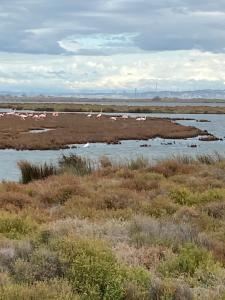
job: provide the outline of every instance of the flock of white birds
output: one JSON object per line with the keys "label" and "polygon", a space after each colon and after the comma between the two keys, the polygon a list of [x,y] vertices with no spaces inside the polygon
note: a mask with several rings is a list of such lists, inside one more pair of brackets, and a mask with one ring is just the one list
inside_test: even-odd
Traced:
{"label": "flock of white birds", "polygon": [[[26,120],[28,118],[32,118],[36,120],[42,120],[46,118],[47,117],[47,113],[46,112],[38,114],[32,113],[21,113],[17,112],[14,110],[9,112],[4,113],[0,113],[0,118],[7,116],[14,116],[18,117],[23,120]],[[53,112],[52,115],[54,117],[58,117],[59,115],[59,113],[57,112]]]}
{"label": "flock of white birds", "polygon": [[[6,116],[13,115],[11,116],[16,116],[23,120],[25,120],[28,118],[32,118],[36,120],[42,120],[46,118],[50,113],[48,114],[45,112],[39,114],[31,113],[20,113],[15,111],[17,110],[12,110],[12,111],[4,113],[0,113],[0,118]],[[91,112],[86,116],[89,118],[96,116],[98,119],[102,117],[103,115],[102,111],[96,115]],[[135,119],[138,121],[144,121],[148,118],[146,116],[138,117]],[[54,117],[58,117],[59,116],[59,112],[54,112],[50,114]],[[126,113],[119,118],[126,119],[130,118],[129,117]],[[112,119],[110,120],[116,121],[118,117],[113,116],[109,118]]]}
{"label": "flock of white birds", "polygon": [[[18,117],[22,120],[26,120],[28,118],[32,118],[35,120],[42,120],[46,118],[50,113],[48,114],[45,112],[39,114],[33,113],[20,113],[15,111],[17,110],[12,110],[12,111],[4,113],[0,113],[0,118],[7,116],[14,116]],[[99,119],[103,116],[102,111],[96,115],[91,112],[86,116],[89,118],[95,116]],[[137,117],[136,120],[139,121],[144,121],[146,120],[146,116],[144,117]],[[54,112],[50,114],[54,117],[58,117],[59,115],[59,113],[58,112]],[[130,118],[129,117],[126,113],[119,118],[126,119]],[[110,120],[116,121],[118,117],[113,116],[109,118],[112,119]],[[86,148],[90,146],[90,143],[87,143],[82,147]]]}
{"label": "flock of white birds", "polygon": [[[147,117],[145,116],[143,117],[137,117],[136,120],[139,121],[146,121]],[[120,117],[120,118],[124,119],[128,119],[130,117],[126,114],[125,114]],[[91,111],[87,116],[88,118],[92,118],[90,117],[95,116],[95,113],[94,115]],[[118,117],[113,116],[109,118],[112,119],[110,120],[116,121]],[[100,118],[102,117],[102,111],[95,117]]]}

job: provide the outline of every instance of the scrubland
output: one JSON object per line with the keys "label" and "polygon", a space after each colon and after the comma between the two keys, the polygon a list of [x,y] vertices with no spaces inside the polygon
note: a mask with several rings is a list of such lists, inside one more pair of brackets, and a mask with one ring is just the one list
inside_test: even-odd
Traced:
{"label": "scrubland", "polygon": [[21,183],[5,182],[0,183],[0,300],[29,299],[41,300],[45,299],[130,300],[183,300],[195,299],[204,300],[225,299],[225,159],[218,155],[193,158],[187,157],[178,157],[152,164],[143,158],[121,163],[113,163],[105,157],[100,160],[99,166],[93,168],[91,162],[73,156],[62,158],[58,167],[48,166],[34,166],[24,162],[19,163],[22,173]]}

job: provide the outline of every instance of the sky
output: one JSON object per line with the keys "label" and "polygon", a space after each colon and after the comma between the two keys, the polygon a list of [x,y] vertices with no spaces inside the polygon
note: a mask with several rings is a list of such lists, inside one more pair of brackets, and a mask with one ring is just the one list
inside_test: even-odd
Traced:
{"label": "sky", "polygon": [[225,89],[225,0],[208,1],[202,0],[33,0],[0,0],[0,91],[39,92],[53,93],[61,92],[100,91],[124,91],[136,88],[143,91],[156,89],[156,85],[161,90]]}

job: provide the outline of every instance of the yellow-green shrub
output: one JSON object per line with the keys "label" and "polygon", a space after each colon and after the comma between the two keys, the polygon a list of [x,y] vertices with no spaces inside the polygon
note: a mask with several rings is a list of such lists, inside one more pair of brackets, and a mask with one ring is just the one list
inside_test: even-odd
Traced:
{"label": "yellow-green shrub", "polygon": [[184,187],[174,189],[170,192],[170,196],[172,200],[181,205],[192,205],[197,204],[206,203],[218,200],[222,200],[225,199],[225,190],[223,189],[213,189],[207,190],[202,193],[197,192],[195,193],[191,192],[188,188]]}
{"label": "yellow-green shrub", "polygon": [[86,299],[94,300],[107,299],[111,299],[118,300],[122,299],[123,289],[123,280],[115,257],[110,249],[102,242],[96,240],[67,237],[66,238],[54,241],[52,244],[53,249],[58,252],[60,257],[68,266],[68,268],[65,274],[75,291]]}
{"label": "yellow-green shrub", "polygon": [[63,280],[55,280],[47,282],[37,282],[32,285],[23,285],[13,284],[2,286],[0,288],[0,300],[57,300],[61,299],[68,300],[78,300],[80,299],[77,295],[73,294],[72,289],[67,281]]}
{"label": "yellow-green shrub", "polygon": [[37,225],[35,222],[28,218],[23,218],[19,216],[3,213],[0,217],[0,233],[4,235],[9,238],[16,239],[18,239],[29,234],[34,231],[37,227]]}
{"label": "yellow-green shrub", "polygon": [[187,244],[181,248],[179,255],[174,259],[161,264],[159,271],[166,277],[180,277],[178,276],[184,277],[190,282],[194,284],[196,282],[207,286],[212,285],[216,277],[216,273],[220,271],[220,267],[219,263],[216,263],[211,253],[204,249],[199,248],[193,244]]}

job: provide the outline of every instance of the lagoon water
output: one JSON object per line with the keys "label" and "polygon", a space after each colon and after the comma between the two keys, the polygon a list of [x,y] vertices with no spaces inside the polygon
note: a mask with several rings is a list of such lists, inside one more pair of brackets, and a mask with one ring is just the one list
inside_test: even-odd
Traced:
{"label": "lagoon water", "polygon": [[[142,100],[137,101],[133,100],[133,101],[123,99],[119,101],[115,100],[111,101],[110,99],[103,100],[97,99],[99,100],[83,100],[71,102],[67,102],[69,103],[86,104],[91,104],[110,105],[117,105],[142,106],[158,106],[167,107],[172,106],[170,107],[181,106],[200,106],[219,107],[225,107],[225,99],[224,101],[216,102],[175,102],[151,101],[140,101]],[[64,103],[66,102],[61,102]]]}
{"label": "lagoon water", "polygon": [[[87,157],[97,162],[100,156],[108,156],[111,160],[122,161],[139,156],[143,156],[153,161],[170,157],[174,155],[189,155],[210,154],[216,152],[225,155],[225,115],[175,114],[149,114],[146,116],[159,117],[194,119],[194,120],[186,120],[176,121],[182,124],[194,126],[207,131],[224,140],[224,141],[217,141],[209,142],[199,141],[198,138],[175,140],[166,140],[157,138],[146,141],[124,141],[119,145],[108,145],[104,143],[95,143],[86,148],[81,145],[75,145],[78,147],[64,150],[30,151],[0,150],[0,180],[12,180],[19,181],[20,173],[17,167],[17,162],[21,160],[27,160],[31,162],[38,163],[48,162],[57,163],[58,158],[63,154],[73,153],[79,155]],[[195,120],[206,119],[211,122],[200,123]],[[197,148],[190,148],[193,144],[197,145]],[[150,145],[148,147],[140,147],[144,144]],[[134,117],[138,114],[129,114]]]}

